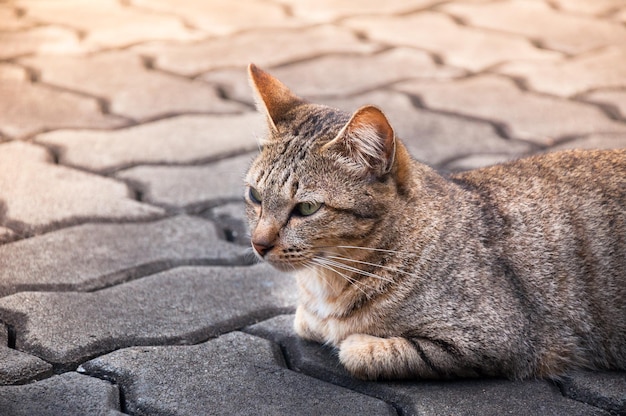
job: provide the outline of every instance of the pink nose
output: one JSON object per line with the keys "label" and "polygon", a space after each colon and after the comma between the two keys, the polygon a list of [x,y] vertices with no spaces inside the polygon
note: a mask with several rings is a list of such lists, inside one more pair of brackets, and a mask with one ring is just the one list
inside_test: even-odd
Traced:
{"label": "pink nose", "polygon": [[262,257],[264,257],[274,246],[268,244],[264,242],[258,242],[252,241],[252,245],[255,251]]}

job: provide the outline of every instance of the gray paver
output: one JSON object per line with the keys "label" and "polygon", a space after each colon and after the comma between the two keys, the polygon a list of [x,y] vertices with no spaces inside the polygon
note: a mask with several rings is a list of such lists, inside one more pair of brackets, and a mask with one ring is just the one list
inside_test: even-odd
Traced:
{"label": "gray paver", "polygon": [[4,321],[13,326],[16,332],[16,348],[40,357],[63,368],[71,367],[85,360],[116,349],[136,345],[183,344],[196,343],[287,310],[293,310],[296,299],[295,283],[292,277],[278,272],[265,264],[252,267],[180,267],[95,292],[81,293],[22,292],[0,299],[0,315]]}
{"label": "gray paver", "polygon": [[0,246],[0,296],[22,291],[33,290],[57,291],[64,290],[81,291],[97,289],[180,264],[240,264],[248,261],[241,248],[220,240],[215,226],[208,221],[193,217],[181,216],[154,222],[133,224],[86,224],[68,228]]}
{"label": "gray paver", "polygon": [[604,115],[600,109],[593,106],[545,96],[541,96],[520,90],[512,81],[505,78],[489,75],[483,75],[452,82],[429,83],[417,81],[411,81],[397,85],[397,89],[417,95],[424,101],[426,107],[435,109],[448,111],[493,121],[503,124],[511,137],[529,140],[545,145],[552,145],[563,137],[596,133],[626,132],[626,124],[613,121]]}
{"label": "gray paver", "polygon": [[592,1],[584,0],[553,0],[552,3],[556,5],[560,9],[568,12],[589,14],[592,15],[600,15],[608,13],[624,5],[623,0],[596,0]]}
{"label": "gray paver", "polygon": [[601,373],[593,372],[577,372],[561,381],[561,386],[564,393],[567,397],[596,406],[603,408],[621,415],[626,414],[626,372],[605,372]]}
{"label": "gray paver", "polygon": [[108,99],[111,113],[142,120],[155,117],[186,112],[201,112],[224,113],[241,111],[243,106],[220,99],[214,88],[202,82],[179,78],[147,69],[138,55],[128,50],[105,52],[85,57],[67,56],[37,56],[21,59],[20,62],[33,67],[41,71],[41,78],[43,82]]}
{"label": "gray paver", "polygon": [[83,48],[80,46],[78,36],[70,30],[64,28],[52,26],[42,26],[20,31],[0,31],[0,44],[2,44],[2,48],[0,48],[0,59],[5,59],[14,58],[35,53],[59,54],[64,53],[72,54],[82,52]]}
{"label": "gray paver", "polygon": [[121,415],[119,391],[116,387],[105,381],[75,373],[67,373],[49,378],[32,384],[21,386],[8,386],[0,387],[0,408],[3,415],[20,416],[56,416],[61,415],[68,416],[99,415],[106,416]]}
{"label": "gray paver", "polygon": [[140,166],[120,172],[115,176],[119,178],[129,180],[143,190],[144,200],[156,204],[167,206],[187,207],[193,205],[215,205],[225,200],[242,199],[243,193],[243,182],[245,173],[256,153],[250,153],[218,161],[207,165],[195,166]]}
{"label": "gray paver", "polygon": [[567,97],[582,93],[595,88],[626,87],[626,47],[609,47],[599,51],[568,60],[552,62],[521,62],[509,63],[498,68],[498,72],[522,78],[526,81],[530,89],[560,96]]}
{"label": "gray paver", "polygon": [[87,7],[79,0],[58,0],[51,2],[43,2],[35,0],[20,0],[19,4],[25,11],[27,17],[41,21],[75,29],[85,34],[81,41],[81,45],[87,50],[92,51],[103,48],[109,48],[126,46],[142,41],[157,39],[187,40],[199,38],[202,34],[185,27],[182,21],[174,16],[169,16],[152,13],[146,13],[131,7],[124,7],[118,0],[100,0]]}
{"label": "gray paver", "polygon": [[21,15],[18,9],[12,4],[3,3],[0,6],[0,30],[5,31],[13,31],[25,29],[33,27],[36,24],[29,18]]}
{"label": "gray paver", "polygon": [[291,415],[396,415],[395,409],[383,402],[291,371],[284,367],[279,349],[268,341],[241,333],[232,333],[202,344],[191,346],[130,348],[114,352],[86,363],[81,368],[82,372],[114,379],[124,391],[127,406],[130,412],[137,415],[196,414],[216,413],[237,415],[252,414]]}
{"label": "gray paver", "polygon": [[493,127],[486,123],[436,113],[414,107],[408,95],[393,91],[375,91],[367,94],[353,96],[348,99],[344,98],[325,100],[325,104],[337,107],[349,112],[353,112],[363,105],[370,104],[375,105],[382,109],[389,119],[397,135],[407,147],[411,154],[419,160],[432,165],[439,165],[450,159],[463,155],[475,153],[493,153],[512,157],[527,153],[531,150],[530,144],[524,142],[504,139],[498,135]]}
{"label": "gray paver", "polygon": [[112,131],[80,130],[59,130],[38,135],[36,141],[57,149],[60,163],[83,168],[93,171],[107,172],[139,164],[168,163],[186,163],[210,159],[229,154],[258,148],[257,135],[264,121],[259,113],[248,112],[243,114],[225,115],[184,115]]}
{"label": "gray paver", "polygon": [[367,0],[356,2],[349,0],[277,0],[290,7],[294,14],[308,20],[315,21],[331,21],[343,17],[358,14],[397,14],[404,13],[425,8],[438,3],[438,0],[389,0],[381,3],[375,0]]}
{"label": "gray paver", "polygon": [[406,415],[466,415],[470,414],[491,415],[516,414],[567,415],[609,415],[604,411],[597,408],[564,398],[554,384],[546,381],[530,381],[516,382],[496,379],[464,380],[449,382],[418,381],[408,382],[364,382],[351,378],[338,361],[336,354],[332,349],[299,339],[293,329],[293,315],[282,315],[246,328],[246,332],[268,339],[280,344],[291,367],[300,371],[378,398],[394,404]]}
{"label": "gray paver", "polygon": [[222,229],[226,239],[235,243],[246,247],[250,247],[250,237],[247,217],[243,201],[236,203],[230,203],[217,206],[213,208],[204,214],[215,221],[218,226]]}
{"label": "gray paver", "polygon": [[106,219],[110,220],[147,219],[157,217],[163,213],[161,209],[137,202],[129,198],[129,189],[120,182],[55,165],[47,162],[48,155],[40,147],[20,142],[11,142],[0,145],[0,198],[4,203],[4,221],[8,221],[26,232],[30,232],[60,225],[82,222],[86,219]]}
{"label": "gray paver", "polygon": [[457,24],[451,18],[440,13],[428,12],[417,13],[417,14],[389,17],[383,17],[377,16],[349,19],[342,23],[364,32],[369,38],[389,44],[409,45],[436,53],[444,59],[445,63],[474,71],[479,71],[495,64],[510,60],[541,60],[558,58],[560,54],[535,48],[529,41],[515,36],[497,33],[491,33]]}
{"label": "gray paver", "polygon": [[626,89],[622,89],[620,90],[601,90],[586,94],[583,98],[584,100],[611,106],[613,112],[619,115],[622,119],[626,119]]}
{"label": "gray paver", "polygon": [[[305,97],[338,96],[353,94],[377,88],[391,83],[413,78],[420,79],[441,79],[457,77],[463,75],[463,71],[458,69],[438,66],[427,53],[409,48],[400,47],[372,55],[331,55],[323,56],[314,60],[308,60],[277,68],[270,72],[299,95]],[[247,82],[247,78],[241,70],[223,72],[229,75],[233,84],[239,83],[238,87],[231,87],[231,95],[240,100],[250,102],[252,98]],[[224,81],[216,78],[214,73],[209,72],[202,78],[209,82]],[[304,78],[301,74],[308,74]],[[329,77],[330,72],[333,76]]]}
{"label": "gray paver", "polygon": [[[189,76],[216,69],[227,68],[243,68],[252,62],[261,67],[268,67],[323,54],[336,53],[366,53],[378,50],[380,46],[360,41],[350,30],[330,25],[323,25],[309,28],[288,30],[268,30],[240,33],[227,38],[213,38],[200,42],[180,44],[164,43],[153,43],[141,45],[133,49],[137,52],[154,58],[154,66],[165,70]],[[310,45],[306,49],[301,46]]]}
{"label": "gray paver", "polygon": [[[18,138],[31,135],[39,131],[56,128],[83,127],[100,128],[122,126],[127,121],[122,118],[102,113],[98,103],[95,99],[86,97],[55,89],[30,81],[25,70],[14,65],[6,64],[0,64],[0,110],[0,131],[11,137]],[[52,101],[55,105],[51,106]]]}
{"label": "gray paver", "polygon": [[[0,363],[3,363],[0,367],[0,385],[20,384],[29,381],[46,377],[52,375],[52,365],[32,355],[1,345],[0,348]],[[0,392],[0,397],[3,395]]]}
{"label": "gray paver", "polygon": [[618,133],[614,134],[593,134],[562,143],[549,149],[551,151],[555,151],[569,149],[607,149],[626,148],[626,133]]}
{"label": "gray paver", "polygon": [[[548,48],[574,54],[585,52],[607,45],[623,45],[626,41],[626,27],[607,21],[601,21],[582,15],[563,13],[554,10],[544,1],[510,0],[506,2],[480,3],[456,3],[442,6],[442,9],[463,19],[473,26],[483,27],[500,31],[522,35],[536,40]],[[579,35],[585,32],[585,36]]]}

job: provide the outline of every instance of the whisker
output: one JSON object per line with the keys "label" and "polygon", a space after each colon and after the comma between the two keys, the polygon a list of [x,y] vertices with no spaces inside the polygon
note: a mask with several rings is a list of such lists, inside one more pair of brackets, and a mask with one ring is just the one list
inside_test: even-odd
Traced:
{"label": "whisker", "polygon": [[328,258],[339,260],[349,261],[350,262],[373,266],[376,267],[380,267],[380,268],[399,273],[407,275],[412,276],[412,274],[403,270],[394,268],[389,266],[386,266],[378,264],[362,261],[348,258],[336,256],[325,256]]}
{"label": "whisker", "polygon": [[333,266],[343,270],[348,271],[377,279],[388,282],[393,282],[393,280],[377,275],[373,273],[361,270],[357,268],[325,257],[326,258],[318,258],[318,260],[322,260]]}
{"label": "whisker", "polygon": [[329,270],[337,274],[343,278],[349,283],[355,287],[359,290],[367,297],[369,297],[369,295],[358,285],[362,285],[364,284],[355,279],[335,269],[331,266],[327,264],[319,262],[316,261],[321,259],[315,259],[315,262],[321,267],[325,269]]}

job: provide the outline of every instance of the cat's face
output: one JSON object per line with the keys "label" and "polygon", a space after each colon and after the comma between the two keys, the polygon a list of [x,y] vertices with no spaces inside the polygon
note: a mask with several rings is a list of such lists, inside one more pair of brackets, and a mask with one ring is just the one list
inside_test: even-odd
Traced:
{"label": "cat's face", "polygon": [[[251,242],[256,254],[280,270],[290,270],[308,267],[346,247],[365,244],[393,196],[396,187],[388,174],[393,160],[394,141],[393,132],[380,112],[372,107],[363,108],[353,116],[327,107],[306,103],[293,95],[285,95],[284,86],[258,69],[251,68],[252,81],[261,97],[270,127],[261,152],[247,173],[245,197],[251,233]],[[264,88],[269,81],[271,88]],[[282,94],[276,99],[276,91]]]}

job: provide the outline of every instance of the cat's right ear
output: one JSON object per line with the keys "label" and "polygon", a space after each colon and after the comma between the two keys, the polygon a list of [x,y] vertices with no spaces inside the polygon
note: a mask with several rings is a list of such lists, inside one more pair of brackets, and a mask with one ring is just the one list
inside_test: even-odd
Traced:
{"label": "cat's right ear", "polygon": [[304,103],[304,100],[294,94],[290,89],[277,79],[251,63],[248,68],[250,83],[256,95],[257,109],[266,115],[271,129],[277,131],[276,125],[280,122],[289,111],[300,104]]}

